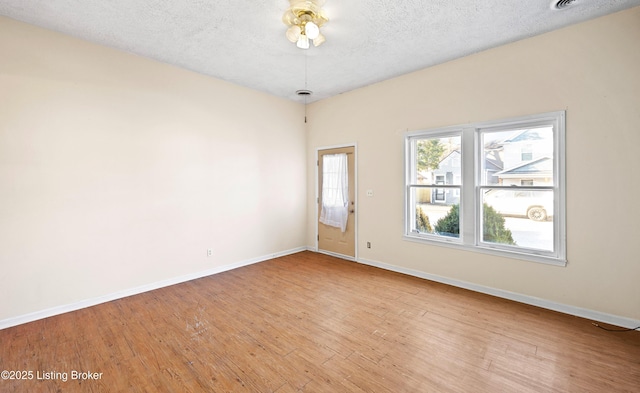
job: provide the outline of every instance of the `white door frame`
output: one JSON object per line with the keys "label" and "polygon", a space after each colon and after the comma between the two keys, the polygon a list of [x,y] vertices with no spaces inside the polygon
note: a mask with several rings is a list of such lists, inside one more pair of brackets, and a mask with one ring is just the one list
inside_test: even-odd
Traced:
{"label": "white door frame", "polygon": [[[315,248],[316,252],[322,253],[338,257],[344,259],[357,261],[358,257],[358,214],[359,210],[358,183],[358,178],[357,143],[349,143],[345,144],[316,147],[315,158],[316,162],[315,171],[315,217],[315,224],[316,233]],[[354,216],[354,228],[355,232],[354,237],[355,258],[341,254],[337,254],[319,249],[319,223],[318,219],[319,215],[319,209],[318,211],[319,201],[319,152],[323,150],[342,148],[346,148],[347,147],[353,147],[354,151],[354,161],[355,165],[354,172],[355,179],[354,180],[355,210]]]}

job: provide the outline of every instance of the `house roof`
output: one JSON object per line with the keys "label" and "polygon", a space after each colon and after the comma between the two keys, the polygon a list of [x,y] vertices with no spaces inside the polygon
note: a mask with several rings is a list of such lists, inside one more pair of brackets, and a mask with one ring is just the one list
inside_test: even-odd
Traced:
{"label": "house roof", "polygon": [[521,177],[525,176],[530,177],[551,177],[553,173],[553,161],[551,157],[543,157],[523,163],[518,165],[496,173],[495,175],[503,178],[510,177]]}
{"label": "house roof", "polygon": [[495,159],[489,158],[489,157],[485,155],[485,167],[486,169],[497,170],[502,170],[503,168],[503,162]]}
{"label": "house roof", "polygon": [[454,149],[441,159],[440,162],[441,163],[449,159],[452,155],[456,154],[456,155],[460,156],[461,154],[459,149]]}
{"label": "house roof", "polygon": [[539,134],[544,130],[549,131],[551,127],[544,127],[546,128],[529,129],[523,130],[503,141],[503,143],[512,143],[528,141],[543,140],[547,138]]}

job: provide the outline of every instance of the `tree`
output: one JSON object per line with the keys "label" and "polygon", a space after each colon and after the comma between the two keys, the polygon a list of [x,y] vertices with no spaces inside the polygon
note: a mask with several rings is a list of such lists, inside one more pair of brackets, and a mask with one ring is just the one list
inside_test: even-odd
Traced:
{"label": "tree", "polygon": [[[505,221],[503,217],[487,204],[483,204],[483,241],[504,244],[515,245],[516,243],[513,239],[511,231],[505,227]],[[459,205],[457,204],[452,206],[448,214],[437,222],[435,226],[435,232],[442,235],[459,237]]]}
{"label": "tree", "polygon": [[442,156],[445,150],[439,139],[426,139],[417,141],[417,167],[418,171],[422,171],[432,169],[437,169],[442,158]]}
{"label": "tree", "polygon": [[430,221],[428,217],[424,212],[421,207],[417,206],[416,207],[416,228],[419,232],[424,233],[432,233],[433,231]]}

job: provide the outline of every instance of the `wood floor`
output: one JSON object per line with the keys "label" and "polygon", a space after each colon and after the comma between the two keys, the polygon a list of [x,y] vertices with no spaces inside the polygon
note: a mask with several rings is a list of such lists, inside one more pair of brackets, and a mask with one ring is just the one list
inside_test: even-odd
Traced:
{"label": "wood floor", "polygon": [[[204,278],[0,331],[0,369],[33,371],[32,380],[0,380],[1,392],[462,392],[640,392],[640,332],[612,333],[597,328],[586,320],[309,252],[303,252]],[[72,379],[72,371],[92,374],[96,379]]]}

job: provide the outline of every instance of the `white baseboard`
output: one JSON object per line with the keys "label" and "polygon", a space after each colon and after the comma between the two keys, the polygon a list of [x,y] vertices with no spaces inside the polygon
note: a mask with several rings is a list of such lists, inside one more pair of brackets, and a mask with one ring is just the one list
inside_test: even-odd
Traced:
{"label": "white baseboard", "polygon": [[441,283],[474,291],[539,307],[595,321],[631,329],[640,326],[640,320],[633,319],[600,312],[555,302],[544,299],[480,285],[427,273],[411,269],[405,268],[367,259],[359,258],[356,262],[368,265]]}
{"label": "white baseboard", "polygon": [[292,249],[270,254],[222,266],[161,281],[97,297],[84,300],[74,303],[63,305],[2,320],[0,320],[0,330],[10,327],[69,312],[85,308],[157,289],[177,284],[212,275],[246,266],[267,260],[307,250],[306,246]]}
{"label": "white baseboard", "polygon": [[312,251],[323,254],[351,261],[357,261],[357,259],[353,257],[346,255],[341,254],[319,249],[308,249],[308,251]]}

